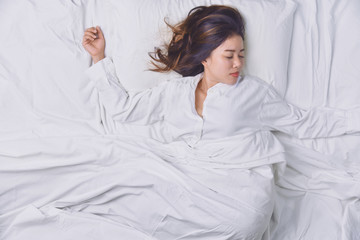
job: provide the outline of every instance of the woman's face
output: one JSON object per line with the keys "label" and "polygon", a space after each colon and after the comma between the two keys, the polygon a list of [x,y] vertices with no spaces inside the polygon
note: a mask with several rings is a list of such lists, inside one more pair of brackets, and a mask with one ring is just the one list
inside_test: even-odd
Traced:
{"label": "woman's face", "polygon": [[232,85],[236,83],[241,70],[244,64],[244,49],[242,36],[235,35],[230,37],[226,40],[219,46],[213,50],[209,57],[204,61],[202,63],[204,67],[204,79],[208,84],[209,88],[210,87],[218,83],[223,83]]}

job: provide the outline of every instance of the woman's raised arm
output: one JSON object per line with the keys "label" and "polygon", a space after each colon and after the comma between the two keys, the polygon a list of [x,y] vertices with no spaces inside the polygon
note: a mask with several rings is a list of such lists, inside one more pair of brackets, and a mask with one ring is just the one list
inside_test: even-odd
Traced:
{"label": "woman's raised arm", "polygon": [[165,106],[166,100],[164,100],[165,96],[165,89],[168,84],[163,83],[156,87],[139,92],[133,92],[129,93],[122,85],[117,76],[114,64],[110,58],[104,56],[105,40],[102,32],[99,27],[93,27],[85,30],[83,41],[83,46],[90,54],[94,63],[91,67],[86,70],[85,74],[94,84],[98,91],[101,108],[101,117],[104,127],[110,132],[115,129],[116,122],[127,123],[133,123],[143,125],[148,125],[162,120],[164,116]]}

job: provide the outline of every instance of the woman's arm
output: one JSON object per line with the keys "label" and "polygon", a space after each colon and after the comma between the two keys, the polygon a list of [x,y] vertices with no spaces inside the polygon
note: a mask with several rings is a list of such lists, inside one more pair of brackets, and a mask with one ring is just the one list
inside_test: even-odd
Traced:
{"label": "woman's arm", "polygon": [[279,96],[274,88],[270,86],[264,98],[260,111],[259,118],[264,127],[269,130],[277,130],[294,136],[300,138],[317,138],[338,136],[340,135],[360,132],[360,108],[352,110],[342,110],[326,108],[313,108],[308,110],[304,110],[290,104],[285,101]]}
{"label": "woman's arm", "polygon": [[[128,93],[118,79],[113,62],[110,58],[104,56],[104,52],[105,42],[104,37],[99,27],[87,29],[84,34],[83,46],[90,54],[95,64],[88,68],[85,73],[88,78],[93,81],[95,86],[98,91],[101,108],[101,116],[104,126],[110,131],[110,129],[115,129],[115,122],[128,123],[133,123],[143,125],[148,125],[162,120],[164,116],[165,106],[165,90],[168,84],[166,82],[160,84],[156,87],[139,92]],[[94,35],[96,31],[98,35]]]}

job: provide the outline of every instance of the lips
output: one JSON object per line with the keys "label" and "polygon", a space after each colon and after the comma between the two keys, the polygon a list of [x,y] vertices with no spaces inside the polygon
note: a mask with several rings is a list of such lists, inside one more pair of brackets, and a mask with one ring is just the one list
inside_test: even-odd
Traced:
{"label": "lips", "polygon": [[238,77],[239,76],[239,72],[237,72],[229,74],[234,77]]}

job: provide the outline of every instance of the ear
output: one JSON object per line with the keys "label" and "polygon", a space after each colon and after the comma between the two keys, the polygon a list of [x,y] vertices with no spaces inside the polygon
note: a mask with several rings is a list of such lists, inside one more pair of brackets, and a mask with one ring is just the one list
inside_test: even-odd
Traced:
{"label": "ear", "polygon": [[207,68],[207,60],[206,59],[201,62],[205,69],[206,66]]}

